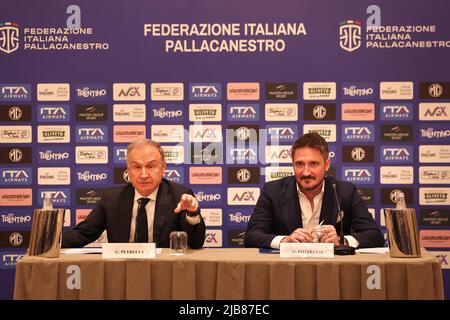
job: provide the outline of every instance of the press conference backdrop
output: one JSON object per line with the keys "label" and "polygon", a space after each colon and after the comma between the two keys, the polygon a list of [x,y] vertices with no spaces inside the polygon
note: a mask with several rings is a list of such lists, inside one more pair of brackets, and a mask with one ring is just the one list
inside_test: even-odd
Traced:
{"label": "press conference backdrop", "polygon": [[0,9],[0,298],[12,298],[15,264],[28,246],[33,208],[41,207],[43,192],[51,192],[55,206],[71,210],[65,221],[65,227],[72,227],[85,218],[107,186],[126,183],[125,146],[137,137],[149,137],[162,143],[168,163],[165,178],[191,186],[200,204],[208,227],[205,247],[242,247],[245,228],[264,183],[292,174],[289,147],[301,133],[317,131],[330,143],[331,175],[356,184],[376,221],[385,230],[382,208],[393,207],[392,194],[396,188],[405,192],[408,206],[416,208],[422,246],[434,251],[442,263],[448,298],[450,287],[448,271],[450,238],[450,128],[450,26],[448,1],[361,1],[277,1],[222,0],[36,1],[1,0]]}

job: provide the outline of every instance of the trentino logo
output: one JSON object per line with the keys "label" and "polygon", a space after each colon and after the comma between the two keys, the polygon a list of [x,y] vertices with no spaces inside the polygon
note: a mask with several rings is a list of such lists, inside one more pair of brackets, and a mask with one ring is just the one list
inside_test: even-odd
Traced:
{"label": "trentino logo", "polygon": [[9,54],[15,51],[19,48],[19,25],[14,22],[0,22],[0,50],[8,54]]}
{"label": "trentino logo", "polygon": [[222,94],[222,89],[220,83],[189,83],[189,100],[221,100]]}
{"label": "trentino logo", "polygon": [[341,22],[339,28],[340,47],[344,50],[350,52],[357,50],[361,45],[361,22],[354,20],[347,20]]}
{"label": "trentino logo", "polygon": [[84,185],[105,185],[109,183],[109,173],[108,169],[102,169],[91,167],[85,168],[87,167],[84,167],[77,169],[75,173],[76,179],[77,184]]}
{"label": "trentino logo", "polygon": [[76,99],[79,100],[105,100],[107,95],[107,88],[105,84],[77,84],[75,87]]}
{"label": "trentino logo", "polygon": [[373,184],[375,180],[374,175],[375,172],[374,167],[363,167],[365,168],[357,167],[343,167],[342,170],[342,178],[344,181],[348,181],[353,183],[364,184]]}
{"label": "trentino logo", "polygon": [[342,88],[342,97],[348,100],[372,100],[374,97],[374,84],[372,83],[343,83]]}
{"label": "trentino logo", "polygon": [[68,147],[62,147],[47,146],[43,147],[39,147],[38,152],[38,162],[41,163],[47,164],[52,163],[50,164],[63,163],[69,163],[70,161],[70,148]]}
{"label": "trentino logo", "polygon": [[450,142],[450,130],[448,126],[449,125],[432,125],[434,126],[426,125],[421,125],[419,130],[420,132],[420,140],[425,141],[433,141],[446,142]]}
{"label": "trentino logo", "polygon": [[157,122],[161,121],[168,122],[177,122],[181,120],[183,116],[183,106],[181,105],[176,104],[170,105],[153,105],[151,108],[151,117],[153,121]]}
{"label": "trentino logo", "polygon": [[383,163],[391,163],[404,162],[409,163],[413,161],[413,147],[408,145],[406,146],[391,146],[383,145],[385,146],[381,146],[380,161]]}

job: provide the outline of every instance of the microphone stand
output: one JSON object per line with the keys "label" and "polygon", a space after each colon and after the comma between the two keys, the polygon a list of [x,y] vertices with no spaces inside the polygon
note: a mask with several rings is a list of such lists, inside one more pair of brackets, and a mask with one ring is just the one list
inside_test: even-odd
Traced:
{"label": "microphone stand", "polygon": [[334,254],[337,255],[354,255],[355,253],[355,248],[345,244],[344,232],[343,219],[344,214],[340,207],[339,200],[336,189],[336,184],[334,181],[332,184],[334,191],[336,202],[337,202],[338,214],[340,218],[340,236],[339,245],[334,247]]}

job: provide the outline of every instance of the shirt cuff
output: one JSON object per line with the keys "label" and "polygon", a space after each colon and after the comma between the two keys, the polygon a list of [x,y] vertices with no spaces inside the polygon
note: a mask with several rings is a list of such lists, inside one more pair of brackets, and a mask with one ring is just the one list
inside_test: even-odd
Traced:
{"label": "shirt cuff", "polygon": [[359,241],[354,238],[353,236],[347,235],[348,236],[344,236],[344,237],[347,241],[349,245],[350,246],[354,248],[358,248],[359,246]]}
{"label": "shirt cuff", "polygon": [[195,225],[199,224],[201,220],[200,215],[197,215],[193,217],[191,217],[187,215],[186,214],[186,219],[189,224],[194,225]]}
{"label": "shirt cuff", "polygon": [[280,245],[281,241],[287,236],[275,236],[271,242],[270,247],[273,249],[279,249],[280,247]]}

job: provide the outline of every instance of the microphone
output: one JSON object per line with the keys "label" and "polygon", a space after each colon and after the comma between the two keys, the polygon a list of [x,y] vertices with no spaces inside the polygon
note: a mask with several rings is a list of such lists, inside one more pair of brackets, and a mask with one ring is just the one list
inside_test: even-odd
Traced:
{"label": "microphone", "polygon": [[336,182],[336,181],[333,177],[332,185],[334,192],[335,198],[337,205],[338,213],[340,221],[340,236],[339,245],[334,248],[334,251],[335,255],[354,255],[355,253],[355,248],[351,247],[352,246],[345,245],[344,231],[343,220],[344,214],[342,210],[341,211],[340,203],[337,191]]}

